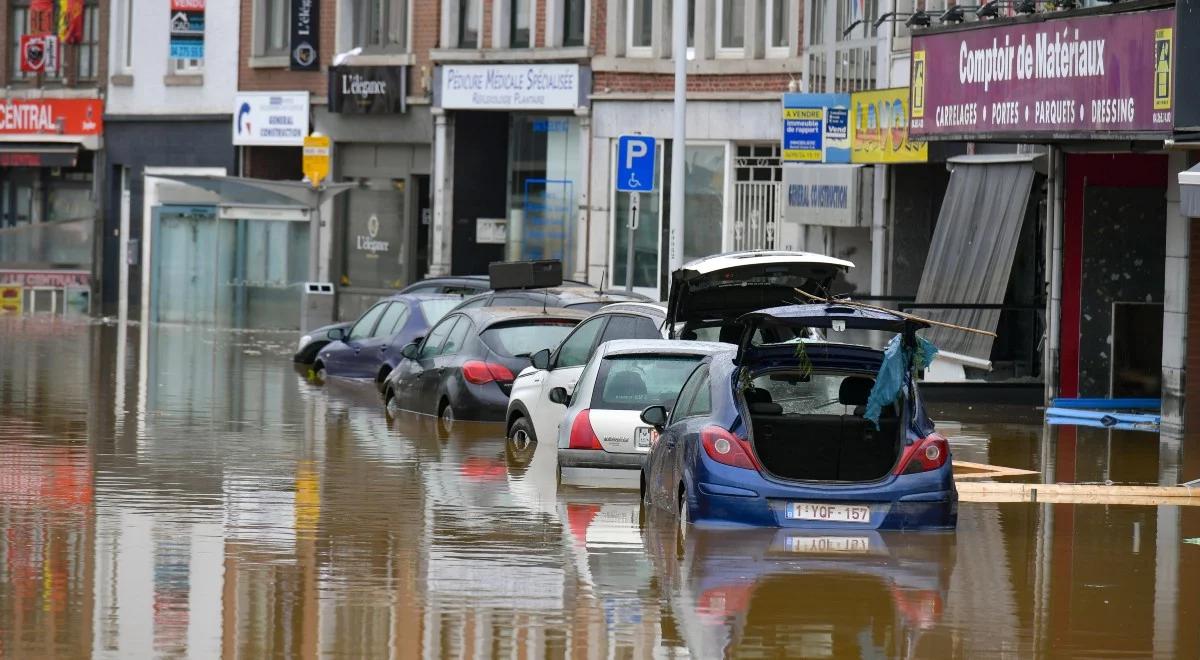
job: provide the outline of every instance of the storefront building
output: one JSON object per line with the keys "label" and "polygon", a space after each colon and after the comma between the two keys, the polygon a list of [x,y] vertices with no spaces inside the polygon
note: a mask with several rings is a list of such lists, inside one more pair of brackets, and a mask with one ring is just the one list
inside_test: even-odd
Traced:
{"label": "storefront building", "polygon": [[[954,216],[965,229],[968,217],[978,218],[973,246],[983,245],[990,264],[974,268],[948,267],[940,275],[978,287],[1006,290],[1020,244],[1032,225],[1043,255],[1044,277],[1020,287],[1042,286],[1046,292],[1044,365],[1047,397],[1163,397],[1163,426],[1181,426],[1182,327],[1170,313],[1182,274],[1171,257],[1182,247],[1174,237],[1185,225],[1169,195],[1169,182],[1183,167],[1182,156],[1164,150],[1164,140],[1171,138],[1174,82],[1172,73],[1175,14],[1173,3],[1140,3],[1134,10],[1118,5],[928,30],[912,36],[911,134],[926,141],[973,141],[976,155],[956,162],[943,206],[961,206],[965,211]],[[989,310],[960,310],[943,316],[970,322],[989,317]],[[1017,144],[1016,154],[985,155]],[[1044,208],[1038,188],[1045,185]]]}
{"label": "storefront building", "polygon": [[582,229],[581,213],[587,193],[587,145],[590,126],[587,95],[590,88],[590,69],[577,63],[534,63],[526,64],[440,64],[435,71],[434,126],[435,153],[442,164],[434,194],[435,226],[449,234],[435,235],[432,273],[485,274],[490,261],[541,259],[563,259],[565,274],[578,274],[582,269],[580,250],[586,234]]}

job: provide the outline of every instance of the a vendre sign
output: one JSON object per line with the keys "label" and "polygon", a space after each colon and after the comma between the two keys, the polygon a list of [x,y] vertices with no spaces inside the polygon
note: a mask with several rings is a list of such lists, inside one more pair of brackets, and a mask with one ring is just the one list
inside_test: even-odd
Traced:
{"label": "a vendre sign", "polygon": [[1172,8],[1142,12],[1096,15],[1030,22],[980,29],[960,30],[913,36],[911,83],[911,135],[924,138],[963,139],[997,136],[1047,136],[1080,137],[1084,134],[1138,134],[1171,132],[1173,120],[1174,12]]}

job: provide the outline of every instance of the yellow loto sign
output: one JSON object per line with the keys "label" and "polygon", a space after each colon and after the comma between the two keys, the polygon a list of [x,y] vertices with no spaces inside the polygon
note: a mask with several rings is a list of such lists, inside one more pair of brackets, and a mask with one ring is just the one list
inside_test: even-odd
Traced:
{"label": "yellow loto sign", "polygon": [[909,111],[909,89],[905,87],[854,93],[851,95],[850,122],[851,163],[922,163],[928,161],[928,143],[921,141],[909,141],[910,116]]}
{"label": "yellow loto sign", "polygon": [[22,287],[14,285],[0,284],[0,314],[20,314],[22,311]]}
{"label": "yellow loto sign", "polygon": [[325,178],[329,177],[332,146],[330,137],[315,133],[304,138],[302,162],[302,171],[314,188],[318,187]]}

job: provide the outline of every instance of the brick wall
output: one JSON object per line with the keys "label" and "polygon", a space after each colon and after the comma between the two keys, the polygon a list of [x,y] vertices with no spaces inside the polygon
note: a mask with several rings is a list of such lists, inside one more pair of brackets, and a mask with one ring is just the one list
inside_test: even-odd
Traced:
{"label": "brick wall", "polygon": [[607,52],[607,3],[603,0],[591,0],[590,15],[590,26],[589,43],[595,55],[604,56]]}
{"label": "brick wall", "polygon": [[437,0],[414,0],[412,8],[412,52],[415,62],[409,74],[409,95],[428,97],[431,91],[422,87],[422,80],[426,75],[429,80],[429,85],[432,86],[432,67],[429,52],[439,46],[440,37],[441,3]]}
{"label": "brick wall", "polygon": [[[782,93],[786,91],[790,78],[789,74],[731,74],[729,75],[689,75],[687,79],[687,88],[689,92],[702,92],[769,91]],[[596,72],[594,76],[594,89],[597,94],[671,92],[674,88],[674,80],[672,75],[617,72]]]}
{"label": "brick wall", "polygon": [[337,0],[320,0],[320,54],[321,70],[309,72],[290,71],[286,66],[277,68],[254,68],[249,65],[254,52],[253,42],[254,20],[254,0],[241,0],[240,53],[238,86],[241,91],[308,91],[314,96],[324,98],[327,94],[327,68],[335,53],[336,45],[335,27],[337,16]]}
{"label": "brick wall", "polygon": [[482,0],[482,29],[479,38],[479,42],[482,48],[490,48],[494,47],[492,38],[493,34],[492,27],[495,0]]}
{"label": "brick wall", "polygon": [[[547,47],[548,38],[545,27],[545,19],[547,4],[554,0],[539,0],[536,5],[535,12],[533,19],[535,23],[532,44],[535,47]],[[593,4],[603,4],[603,0],[593,0]]]}

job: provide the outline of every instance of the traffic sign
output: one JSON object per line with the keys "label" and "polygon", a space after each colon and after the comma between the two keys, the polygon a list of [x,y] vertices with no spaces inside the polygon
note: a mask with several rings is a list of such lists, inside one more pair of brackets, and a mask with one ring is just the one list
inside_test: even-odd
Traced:
{"label": "traffic sign", "polygon": [[328,177],[330,170],[331,141],[329,136],[315,133],[304,138],[302,162],[302,171],[314,188],[318,187],[323,180]]}
{"label": "traffic sign", "polygon": [[623,192],[652,192],[654,188],[654,176],[656,153],[656,144],[653,137],[639,135],[625,135],[618,138],[617,190]]}

